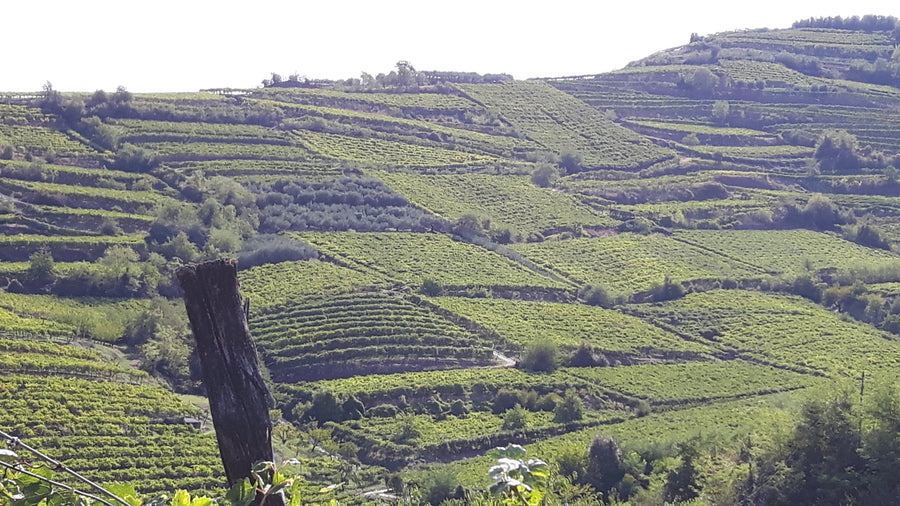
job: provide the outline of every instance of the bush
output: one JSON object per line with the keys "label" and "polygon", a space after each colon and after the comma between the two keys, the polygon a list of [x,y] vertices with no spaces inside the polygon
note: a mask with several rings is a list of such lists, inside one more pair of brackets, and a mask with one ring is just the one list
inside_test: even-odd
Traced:
{"label": "bush", "polygon": [[272,234],[261,234],[244,241],[238,259],[238,268],[242,270],[260,265],[290,261],[309,260],[318,258],[318,253],[316,249],[302,241],[291,239],[285,236]]}
{"label": "bush", "polygon": [[391,404],[380,404],[382,405],[375,406],[366,411],[366,415],[370,417],[391,418],[398,416],[399,411],[397,407]]}
{"label": "bush", "polygon": [[792,282],[791,289],[792,293],[799,295],[812,301],[818,303],[822,301],[823,295],[823,291],[810,276],[799,276]]}
{"label": "bush", "polygon": [[468,414],[469,410],[465,403],[461,399],[456,399],[451,403],[450,408],[450,413],[455,416],[462,417]]}
{"label": "bush", "polygon": [[580,289],[578,295],[580,298],[584,299],[587,304],[594,306],[598,306],[606,308],[612,307],[615,303],[612,297],[604,287],[600,285],[588,285]]}
{"label": "bush", "polygon": [[443,287],[435,280],[431,278],[426,278],[422,283],[422,284],[418,292],[424,295],[435,297],[440,296],[443,292]]}
{"label": "bush", "polygon": [[648,416],[651,412],[651,406],[647,401],[642,399],[638,401],[634,408],[636,416],[641,417]]}
{"label": "bush", "polygon": [[539,411],[549,412],[553,412],[556,408],[558,404],[562,401],[561,397],[555,393],[551,392],[539,398],[535,405],[535,409]]}
{"label": "bush", "polygon": [[503,413],[513,408],[517,405],[521,405],[524,401],[523,392],[517,390],[507,389],[500,389],[497,393],[494,399],[492,407],[492,412],[495,414]]}
{"label": "bush", "polygon": [[527,421],[527,412],[521,405],[517,404],[505,413],[502,428],[504,430],[517,430],[525,428]]}
{"label": "bush", "polygon": [[25,293],[25,290],[23,286],[20,281],[16,279],[12,279],[9,283],[6,289],[8,293],[16,293],[18,294]]}
{"label": "bush", "polygon": [[520,362],[520,365],[523,369],[534,372],[553,372],[557,367],[557,357],[558,353],[556,345],[549,341],[534,341],[527,346],[523,357]]}
{"label": "bush", "polygon": [[566,391],[565,396],[554,410],[554,421],[558,423],[569,423],[583,419],[584,409],[583,403],[572,388]]}
{"label": "bush", "polygon": [[588,461],[589,483],[599,492],[606,493],[610,490],[624,477],[625,469],[622,460],[622,453],[617,443],[611,436],[597,435],[589,446],[588,453]]}
{"label": "bush", "polygon": [[657,302],[677,299],[683,297],[686,292],[680,283],[673,282],[667,275],[661,285],[657,285],[651,289],[651,298]]}
{"label": "bush", "polygon": [[125,143],[116,155],[115,159],[112,166],[114,169],[133,172],[146,172],[153,168],[157,162],[154,153],[149,150],[129,143]]}
{"label": "bush", "polygon": [[531,181],[536,185],[544,188],[552,186],[554,182],[558,179],[559,175],[558,169],[548,164],[543,164],[534,171],[532,172]]}
{"label": "bush", "polygon": [[591,348],[585,343],[581,343],[569,361],[569,366],[574,367],[592,367],[596,365]]}

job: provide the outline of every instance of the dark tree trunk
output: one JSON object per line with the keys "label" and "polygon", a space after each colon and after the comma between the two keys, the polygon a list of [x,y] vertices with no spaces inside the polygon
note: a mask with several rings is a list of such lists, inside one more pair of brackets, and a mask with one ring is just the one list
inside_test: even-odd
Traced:
{"label": "dark tree trunk", "polygon": [[[218,260],[181,268],[177,274],[184,296],[184,301],[196,342],[219,447],[228,482],[232,485],[249,477],[254,461],[273,461],[271,439],[272,426],[269,414],[270,393],[260,374],[255,346],[250,335],[245,310],[238,289],[236,265],[235,260]],[[267,505],[274,499],[268,498]]]}

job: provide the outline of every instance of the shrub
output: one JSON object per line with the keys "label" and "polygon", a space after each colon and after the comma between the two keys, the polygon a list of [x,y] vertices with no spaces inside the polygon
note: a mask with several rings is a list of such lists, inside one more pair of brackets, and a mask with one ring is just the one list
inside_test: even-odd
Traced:
{"label": "shrub", "polygon": [[451,403],[450,408],[450,413],[455,416],[462,417],[468,414],[469,410],[465,403],[461,399],[456,399]]}
{"label": "shrub", "polygon": [[569,361],[569,366],[574,367],[592,367],[596,365],[591,348],[585,343],[581,343]]}
{"label": "shrub", "polygon": [[527,412],[521,405],[517,404],[505,413],[502,428],[504,430],[516,430],[525,428],[527,421]]}
{"label": "shrub", "polygon": [[635,414],[639,417],[643,417],[649,415],[651,412],[651,406],[646,400],[640,399],[635,406]]}
{"label": "shrub", "polygon": [[6,289],[8,293],[25,293],[25,290],[23,286],[20,281],[14,278],[9,283]]}
{"label": "shrub", "polygon": [[792,283],[791,288],[792,293],[799,295],[812,301],[818,303],[822,301],[823,295],[823,291],[810,276],[798,276]]}
{"label": "shrub", "polygon": [[597,491],[605,493],[612,489],[624,476],[625,470],[622,460],[622,453],[617,443],[611,436],[597,435],[589,446],[588,453],[588,462],[589,482]]}
{"label": "shrub", "polygon": [[304,242],[280,235],[270,234],[261,234],[244,241],[238,259],[238,266],[241,270],[260,265],[280,262],[316,259],[318,255],[317,250]]}
{"label": "shrub", "polygon": [[587,304],[600,307],[609,308],[613,306],[615,302],[612,297],[604,287],[600,285],[588,285],[580,289],[578,294],[580,298],[584,299]]}
{"label": "shrub", "polygon": [[531,182],[540,187],[544,187],[544,188],[552,186],[555,181],[559,176],[558,169],[549,164],[542,164],[531,174]]}
{"label": "shrub", "polygon": [[391,404],[382,404],[373,407],[366,411],[366,415],[370,417],[391,418],[396,417],[399,412],[398,408]]}
{"label": "shrub", "polygon": [[557,367],[557,356],[558,352],[555,344],[549,341],[534,341],[527,346],[523,357],[520,362],[521,367],[526,370],[534,372],[553,372]]}
{"label": "shrub", "polygon": [[521,405],[524,401],[522,392],[517,390],[507,389],[502,389],[497,392],[493,402],[492,408],[493,414],[498,414],[503,413],[513,408],[517,405]]}
{"label": "shrub", "polygon": [[134,172],[146,172],[153,168],[157,162],[154,153],[149,150],[126,142],[117,153],[114,161],[112,165],[114,169]]}
{"label": "shrub", "polygon": [[425,295],[434,297],[439,296],[443,293],[443,287],[435,280],[431,278],[426,278],[422,283],[419,292]]}
{"label": "shrub", "polygon": [[535,409],[539,411],[550,412],[554,411],[559,403],[563,400],[561,397],[555,393],[551,392],[539,398],[535,405]]}
{"label": "shrub", "polygon": [[583,419],[584,409],[583,403],[572,388],[566,391],[565,396],[554,410],[554,421],[560,423],[568,423]]}
{"label": "shrub", "polygon": [[657,285],[651,289],[651,298],[657,302],[677,299],[683,297],[686,292],[680,283],[673,282],[667,275],[661,285]]}

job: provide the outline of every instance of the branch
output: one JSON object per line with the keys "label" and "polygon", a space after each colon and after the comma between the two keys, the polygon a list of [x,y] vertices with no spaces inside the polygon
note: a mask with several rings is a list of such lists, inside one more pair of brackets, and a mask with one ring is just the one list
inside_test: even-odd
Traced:
{"label": "branch", "polygon": [[114,505],[97,496],[78,490],[68,485],[39,475],[0,460],[0,465],[6,468],[46,482],[50,484],[71,492],[75,494],[95,500],[109,506],[114,506]]}
{"label": "branch", "polygon": [[101,492],[125,506],[131,506],[128,502],[107,490],[96,483],[88,479],[59,462],[36,449],[24,443],[17,437],[12,436],[0,430],[0,437],[6,440],[9,446],[14,447],[22,447],[40,458],[54,466],[54,468],[69,474],[78,480]]}

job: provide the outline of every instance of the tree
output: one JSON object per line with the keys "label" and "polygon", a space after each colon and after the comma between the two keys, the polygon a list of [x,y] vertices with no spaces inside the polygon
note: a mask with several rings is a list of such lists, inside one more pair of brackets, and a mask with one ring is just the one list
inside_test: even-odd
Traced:
{"label": "tree", "polygon": [[699,67],[692,75],[689,82],[691,89],[701,95],[710,95],[719,82],[719,77],[706,67]]}
{"label": "tree", "polygon": [[55,262],[51,251],[48,247],[44,246],[29,256],[28,276],[32,279],[43,282],[47,282],[51,281],[55,278],[56,274]]}
{"label": "tree", "polygon": [[841,218],[838,208],[826,197],[818,193],[811,196],[807,202],[801,213],[805,225],[812,228],[820,230],[829,230],[841,222]]}
{"label": "tree", "polygon": [[700,471],[695,462],[699,456],[699,451],[693,442],[678,444],[678,455],[680,462],[677,467],[668,472],[663,489],[663,494],[666,501],[679,502],[689,501],[699,496],[699,485]]}
{"label": "tree", "polygon": [[803,475],[804,483],[795,492],[794,501],[799,504],[841,504],[856,493],[856,485],[865,466],[857,450],[860,445],[860,435],[849,397],[843,395],[830,401],[813,400],[802,406],[801,419],[788,446],[787,463]]}
{"label": "tree", "polygon": [[119,85],[116,90],[112,95],[110,100],[120,106],[130,103],[133,99],[133,95],[123,86]]}
{"label": "tree", "polygon": [[313,394],[312,402],[310,406],[302,416],[301,421],[307,421],[313,419],[320,423],[328,421],[334,421],[339,422],[345,419],[344,412],[335,395],[329,391],[325,390],[320,390]]}
{"label": "tree", "polygon": [[855,136],[843,130],[827,130],[820,135],[815,147],[814,157],[821,171],[825,173],[846,173],[858,170],[861,164],[861,158],[857,153],[858,143]]}
{"label": "tree", "polygon": [[512,408],[504,413],[502,429],[505,430],[516,430],[525,428],[527,421],[527,412],[521,405],[517,404]]}
{"label": "tree", "polygon": [[584,406],[581,399],[579,398],[574,389],[569,389],[561,401],[559,402],[554,410],[554,421],[558,423],[568,423],[583,419]]}
{"label": "tree", "polygon": [[475,214],[467,213],[461,216],[454,221],[452,227],[453,232],[460,236],[468,238],[482,234],[484,230],[480,219]]}
{"label": "tree", "polygon": [[574,367],[594,367],[596,364],[591,348],[586,343],[582,342],[577,349],[569,361],[569,366]]}
{"label": "tree", "polygon": [[557,359],[558,351],[556,345],[550,341],[533,341],[527,345],[523,358],[520,360],[520,365],[526,370],[534,372],[553,372],[558,366]]}
{"label": "tree", "polygon": [[113,165],[114,169],[132,172],[147,172],[156,165],[157,161],[153,152],[147,149],[126,142],[117,153]]}
{"label": "tree", "polygon": [[714,102],[712,110],[712,116],[717,123],[721,124],[725,124],[727,120],[730,110],[730,106],[728,101],[722,100],[718,100]]}
{"label": "tree", "polygon": [[560,164],[567,174],[578,172],[583,170],[583,158],[581,154],[570,149],[565,149],[560,156]]}
{"label": "tree", "polygon": [[578,296],[585,300],[586,303],[593,306],[598,306],[606,308],[611,308],[616,302],[603,285],[588,285],[583,287],[579,291]]}
{"label": "tree", "polygon": [[558,179],[559,175],[558,169],[550,164],[541,164],[538,168],[533,171],[531,177],[531,182],[542,188],[550,187]]}
{"label": "tree", "polygon": [[621,481],[626,472],[622,460],[622,453],[616,441],[611,437],[603,435],[597,435],[591,443],[588,450],[588,473],[587,480],[594,489],[606,495]]}

